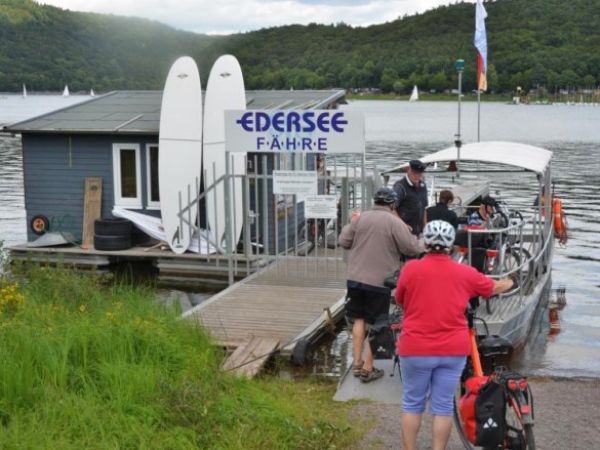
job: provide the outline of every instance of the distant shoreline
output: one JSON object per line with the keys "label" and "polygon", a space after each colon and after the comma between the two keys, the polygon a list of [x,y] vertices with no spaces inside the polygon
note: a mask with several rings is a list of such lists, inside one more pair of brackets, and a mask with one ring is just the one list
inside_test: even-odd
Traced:
{"label": "distant shoreline", "polygon": [[[408,101],[410,95],[385,94],[383,93],[347,93],[346,99],[351,100],[387,100]],[[457,94],[433,94],[424,92],[419,94],[420,96],[419,101],[455,101],[459,98]],[[492,94],[484,94],[480,97],[482,102],[501,102],[508,103],[512,102],[512,97],[508,95]],[[469,101],[467,102],[477,101],[477,96],[470,93],[468,94],[463,94],[462,101]]]}
{"label": "distant shoreline", "polygon": [[[481,99],[482,102],[491,102],[511,104],[532,105],[550,105],[554,104],[559,105],[600,105],[600,101],[585,102],[569,101],[553,101],[548,98],[537,100],[525,97],[521,97],[520,102],[514,104],[512,96],[504,94],[482,94]],[[409,95],[402,95],[382,93],[352,93],[348,92],[346,96],[346,100],[376,100],[387,101],[391,100],[398,101],[409,101]],[[457,101],[459,95],[455,94],[441,94],[424,92],[419,94],[419,101]],[[477,96],[472,93],[464,93],[462,99],[463,102],[477,102]]]}

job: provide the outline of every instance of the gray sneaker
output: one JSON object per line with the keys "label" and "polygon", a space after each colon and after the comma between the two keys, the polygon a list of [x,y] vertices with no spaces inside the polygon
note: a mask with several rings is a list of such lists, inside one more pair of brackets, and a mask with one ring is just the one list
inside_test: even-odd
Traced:
{"label": "gray sneaker", "polygon": [[360,378],[361,382],[366,383],[376,380],[384,376],[384,370],[373,367],[374,368],[370,371],[363,370],[362,375],[361,373]]}

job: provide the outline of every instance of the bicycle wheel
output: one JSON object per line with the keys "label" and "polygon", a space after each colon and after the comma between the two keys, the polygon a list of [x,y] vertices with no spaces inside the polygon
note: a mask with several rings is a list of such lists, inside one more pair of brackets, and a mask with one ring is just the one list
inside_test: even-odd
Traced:
{"label": "bicycle wheel", "polygon": [[505,416],[506,424],[506,442],[504,448],[507,450],[535,450],[535,443],[532,425],[523,423],[520,414],[518,414],[518,406],[509,400],[506,406],[506,412]]}
{"label": "bicycle wheel", "polygon": [[[533,264],[530,260],[531,256],[527,250],[513,247],[509,247],[505,254],[502,266],[496,269],[496,273],[513,273],[517,276],[519,276],[519,272],[517,270],[521,265],[523,261],[530,261],[527,265],[521,268],[522,277],[519,281],[521,285],[521,289],[525,295],[528,291],[532,272],[531,268]],[[516,292],[520,288],[519,287],[507,292],[506,295],[510,295]]]}
{"label": "bicycle wheel", "polygon": [[468,439],[464,432],[464,431],[457,404],[456,398],[455,396],[454,402],[454,406],[453,417],[455,428],[461,442],[466,450],[475,450],[475,448]]}

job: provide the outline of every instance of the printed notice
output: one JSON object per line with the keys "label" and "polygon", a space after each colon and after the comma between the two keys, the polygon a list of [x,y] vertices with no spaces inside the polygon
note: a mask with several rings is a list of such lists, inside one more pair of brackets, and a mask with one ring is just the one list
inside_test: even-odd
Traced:
{"label": "printed notice", "polygon": [[273,193],[283,195],[298,195],[302,196],[309,195],[316,195],[318,191],[317,171],[296,171],[274,170],[273,173]]}
{"label": "printed notice", "polygon": [[312,196],[307,196],[304,201],[305,209],[305,219],[337,219],[337,197],[334,195],[314,195]]}

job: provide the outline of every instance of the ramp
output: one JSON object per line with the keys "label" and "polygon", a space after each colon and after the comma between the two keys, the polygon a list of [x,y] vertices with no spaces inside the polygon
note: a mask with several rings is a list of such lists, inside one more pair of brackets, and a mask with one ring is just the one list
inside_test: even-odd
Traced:
{"label": "ramp", "polygon": [[212,336],[221,345],[228,347],[238,347],[251,336],[258,338],[271,338],[280,341],[283,354],[293,350],[293,342],[301,338],[313,341],[325,330],[331,314],[334,318],[343,312],[343,305],[346,289],[346,265],[341,259],[325,257],[285,257],[277,260],[258,272],[238,282],[201,304],[185,313],[183,317],[198,321]]}

